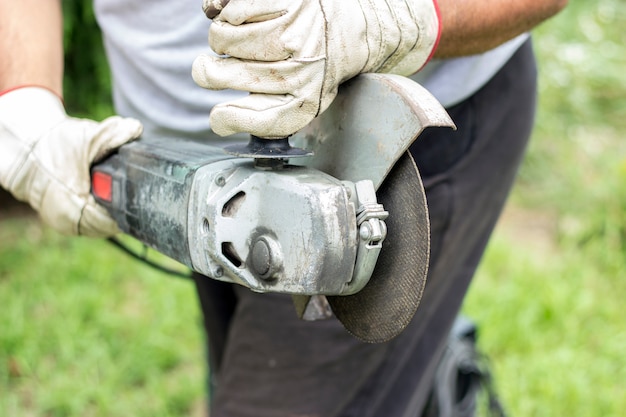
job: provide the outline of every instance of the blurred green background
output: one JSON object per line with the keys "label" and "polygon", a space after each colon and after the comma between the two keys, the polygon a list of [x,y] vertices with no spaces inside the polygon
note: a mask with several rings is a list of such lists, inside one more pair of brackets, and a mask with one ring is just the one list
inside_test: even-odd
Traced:
{"label": "blurred green background", "polygon": [[[626,294],[626,145],[626,50],[626,3],[620,0],[600,0],[593,2],[572,1],[566,10],[534,31],[540,66],[540,106],[534,137],[512,197],[493,238],[466,301],[465,312],[480,324],[480,346],[491,358],[498,388],[510,416],[622,416],[626,409],[626,320],[623,307]],[[204,407],[205,369],[200,317],[192,284],[154,271],[130,259],[103,241],[62,237],[44,227],[24,209],[3,202],[0,211],[0,416],[200,416]],[[67,56],[66,101],[70,113],[98,118],[112,113],[109,92],[110,80],[89,0],[64,1]]]}

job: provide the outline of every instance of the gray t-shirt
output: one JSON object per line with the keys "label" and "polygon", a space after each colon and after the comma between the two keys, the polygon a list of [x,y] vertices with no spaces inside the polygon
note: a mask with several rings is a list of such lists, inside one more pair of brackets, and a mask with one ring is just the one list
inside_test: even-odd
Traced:
{"label": "gray t-shirt", "polygon": [[[213,105],[234,98],[240,97],[246,93],[231,90],[211,91],[198,87],[191,78],[191,65],[197,55],[209,52],[207,39],[210,22],[202,13],[201,2],[192,1],[138,0],[94,0],[96,16],[104,35],[105,44],[113,76],[113,97],[117,112],[122,115],[138,118],[144,125],[144,135],[183,137],[202,140],[207,137],[210,130],[208,114]],[[413,78],[427,88],[446,106],[456,104],[482,87],[512,55],[526,37],[521,36],[486,54],[457,59],[431,62]]]}
{"label": "gray t-shirt", "polygon": [[450,107],[462,101],[472,95],[488,82],[511,57],[530,35],[523,34],[486,53],[466,57],[443,60],[432,60],[418,73],[410,77],[425,87],[446,107]]}

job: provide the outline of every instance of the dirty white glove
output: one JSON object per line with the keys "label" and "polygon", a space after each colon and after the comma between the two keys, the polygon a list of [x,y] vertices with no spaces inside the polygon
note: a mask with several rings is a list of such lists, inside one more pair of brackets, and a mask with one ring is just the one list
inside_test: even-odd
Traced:
{"label": "dirty white glove", "polygon": [[62,101],[46,88],[28,87],[12,91],[0,96],[0,184],[18,199],[29,203],[40,215],[44,222],[62,233],[98,237],[116,234],[119,229],[103,208],[99,207],[90,194],[90,164],[128,141],[136,138],[141,134],[142,126],[137,120],[112,117],[100,123],[91,120],[71,118],[66,115]]}
{"label": "dirty white glove", "polygon": [[338,85],[348,79],[365,72],[385,72],[407,75],[417,72],[430,58],[438,40],[440,27],[436,0],[232,0],[216,11],[216,2],[226,3],[224,0],[204,0],[204,9],[207,15],[218,13],[210,27],[209,45],[220,56],[202,55],[193,64],[192,75],[198,85],[211,89],[233,89],[252,92],[248,97],[214,106],[210,118],[212,129],[218,134],[223,136],[239,132],[247,132],[265,138],[285,137],[299,130],[327,108],[336,96]]}

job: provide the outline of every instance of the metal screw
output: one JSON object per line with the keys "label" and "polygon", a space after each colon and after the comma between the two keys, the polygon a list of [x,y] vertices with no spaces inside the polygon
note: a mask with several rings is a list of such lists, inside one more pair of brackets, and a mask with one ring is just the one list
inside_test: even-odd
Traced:
{"label": "metal screw", "polygon": [[226,180],[224,176],[222,175],[218,175],[215,179],[215,184],[221,187],[225,185],[226,184]]}

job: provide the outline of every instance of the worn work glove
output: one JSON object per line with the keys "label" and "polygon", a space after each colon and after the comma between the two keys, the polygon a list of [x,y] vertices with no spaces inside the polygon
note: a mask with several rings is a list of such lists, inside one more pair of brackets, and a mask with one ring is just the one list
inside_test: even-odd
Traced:
{"label": "worn work glove", "polygon": [[91,120],[71,118],[66,115],[63,104],[58,97],[46,89],[34,87],[27,87],[11,91],[0,97],[0,184],[18,199],[29,203],[40,215],[44,222],[62,233],[98,237],[110,236],[118,232],[116,224],[103,209],[97,205],[90,193],[90,164],[105,156],[115,148],[139,136],[143,127],[137,120],[112,117],[100,123]]}
{"label": "worn work glove", "polygon": [[327,108],[336,96],[338,85],[348,79],[365,72],[385,72],[407,75],[417,72],[430,58],[438,40],[440,27],[436,0],[231,0],[221,9],[224,0],[204,0],[204,9],[209,17],[219,12],[210,27],[209,44],[219,56],[203,55],[197,58],[192,69],[193,78],[200,86],[211,89],[234,89],[252,92],[250,96],[215,106],[210,117],[212,129],[219,135],[247,132],[266,138],[285,137],[299,130]]}

